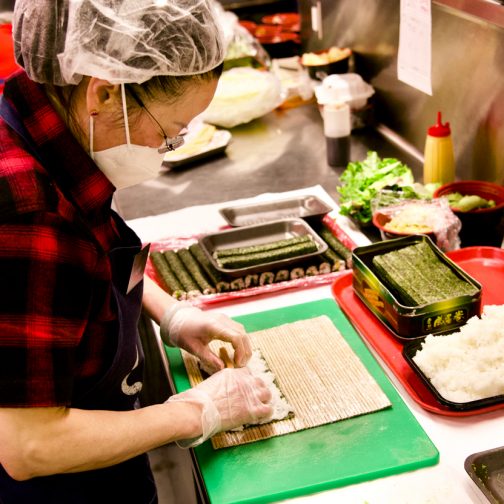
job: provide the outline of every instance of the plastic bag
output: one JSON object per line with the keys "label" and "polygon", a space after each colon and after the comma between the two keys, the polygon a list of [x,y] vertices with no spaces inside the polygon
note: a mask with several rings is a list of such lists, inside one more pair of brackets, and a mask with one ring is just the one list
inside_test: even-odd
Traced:
{"label": "plastic bag", "polygon": [[270,112],[280,105],[282,101],[280,80],[271,72],[258,70],[247,67],[239,67],[223,72],[214,97],[207,110],[203,113],[203,117],[206,122],[227,128],[231,128],[240,124],[247,123]]}
{"label": "plastic bag", "polygon": [[382,239],[389,239],[391,234],[395,237],[412,234],[422,234],[433,235],[437,246],[444,252],[460,248],[460,242],[459,233],[461,229],[461,221],[451,210],[445,198],[428,200],[406,198],[400,193],[395,194],[391,191],[385,191],[372,201],[373,222],[380,230]]}

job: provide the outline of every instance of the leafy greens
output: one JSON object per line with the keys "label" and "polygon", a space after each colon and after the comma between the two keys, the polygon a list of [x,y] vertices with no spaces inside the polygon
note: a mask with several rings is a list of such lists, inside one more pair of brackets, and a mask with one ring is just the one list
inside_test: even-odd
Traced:
{"label": "leafy greens", "polygon": [[340,177],[341,185],[337,189],[340,194],[340,213],[351,217],[363,225],[370,222],[372,217],[371,202],[380,190],[388,186],[411,186],[414,182],[414,178],[410,168],[395,158],[380,158],[376,152],[369,151],[366,159],[362,161],[350,162]]}

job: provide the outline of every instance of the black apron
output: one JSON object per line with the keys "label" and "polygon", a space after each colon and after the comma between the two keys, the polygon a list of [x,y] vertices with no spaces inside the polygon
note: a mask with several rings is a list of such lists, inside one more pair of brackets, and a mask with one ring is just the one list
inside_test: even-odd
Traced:
{"label": "black apron", "polygon": [[[148,248],[141,249],[141,243],[138,237],[116,213],[112,211],[120,239],[120,245],[109,252],[112,270],[113,293],[118,315],[117,334],[110,337],[116,337],[117,347],[111,366],[96,384],[79,396],[71,406],[82,409],[100,409],[116,411],[133,410],[142,385],[143,357],[138,331],[143,285],[142,275]],[[114,466],[97,470],[35,478],[20,482],[12,480],[0,464],[0,504],[88,504],[115,503],[148,504],[157,503],[156,488],[146,453]],[[32,154],[36,155],[33,142],[12,107],[6,107],[6,100],[0,100],[0,115],[27,143]]]}

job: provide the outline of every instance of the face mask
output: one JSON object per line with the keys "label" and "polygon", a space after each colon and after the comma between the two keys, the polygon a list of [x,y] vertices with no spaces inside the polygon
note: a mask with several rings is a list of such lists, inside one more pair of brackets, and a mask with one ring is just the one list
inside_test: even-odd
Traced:
{"label": "face mask", "polygon": [[157,148],[142,146],[131,144],[130,139],[128,119],[127,115],[124,85],[121,85],[121,94],[126,137],[126,144],[95,152],[93,151],[94,121],[93,115],[90,116],[89,134],[90,142],[90,155],[100,169],[117,189],[121,189],[135,185],[154,178],[159,174],[165,153],[159,153]]}

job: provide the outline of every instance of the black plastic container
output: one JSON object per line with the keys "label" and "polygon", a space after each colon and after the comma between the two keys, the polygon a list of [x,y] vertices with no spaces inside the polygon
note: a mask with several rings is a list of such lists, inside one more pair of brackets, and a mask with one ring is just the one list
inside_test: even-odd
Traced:
{"label": "black plastic container", "polygon": [[[483,408],[495,404],[504,402],[504,395],[500,395],[477,400],[470,401],[462,403],[454,402],[444,398],[433,385],[430,380],[416,363],[413,359],[416,354],[421,348],[424,338],[407,343],[403,348],[403,356],[413,370],[419,377],[435,397],[438,402],[454,410],[461,411],[466,411]],[[435,337],[443,337],[442,335]]]}

